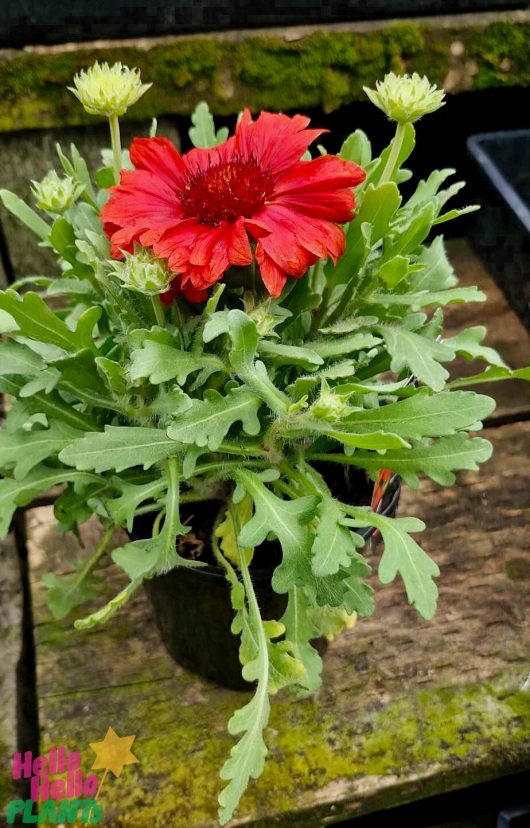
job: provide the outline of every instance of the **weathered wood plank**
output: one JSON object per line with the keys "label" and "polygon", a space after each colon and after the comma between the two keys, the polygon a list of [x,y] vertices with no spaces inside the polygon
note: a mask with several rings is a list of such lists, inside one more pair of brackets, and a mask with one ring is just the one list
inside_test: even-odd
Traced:
{"label": "weathered wood plank", "polygon": [[[510,367],[517,368],[530,365],[530,335],[509,305],[503,293],[492,279],[467,239],[454,239],[447,242],[448,254],[462,285],[476,285],[487,294],[486,303],[448,306],[445,313],[447,335],[454,335],[462,328],[474,325],[485,325],[488,331],[485,343],[497,349]],[[530,383],[515,380],[474,386],[476,392],[488,394],[496,399],[497,407],[491,419],[498,421],[524,419],[530,412]],[[463,358],[459,358],[449,368],[452,377],[467,376],[478,373],[485,368],[485,363],[479,361],[469,362]]]}
{"label": "weathered wood plank", "polygon": [[[526,615],[530,579],[528,521],[530,502],[527,458],[530,451],[530,423],[518,423],[488,430],[496,455],[478,474],[463,474],[455,488],[443,490],[427,482],[419,492],[405,491],[400,512],[426,518],[430,527],[423,542],[441,567],[439,612],[433,622],[424,622],[406,605],[401,583],[377,588],[377,613],[334,641],[325,657],[325,686],[316,696],[298,701],[285,692],[276,696],[267,738],[271,753],[263,777],[249,787],[235,824],[310,828],[508,773],[529,765],[530,694],[522,689],[528,673],[530,630]],[[40,538],[33,529],[34,584],[41,721],[45,746],[65,743],[77,750],[102,737],[110,724],[121,734],[137,734],[135,748],[142,765],[126,768],[120,779],[109,781],[103,797],[107,823],[118,828],[172,825],[176,828],[206,828],[214,825],[219,768],[233,743],[225,729],[230,712],[248,696],[216,687],[189,674],[173,664],[159,643],[144,594],[138,594],[131,606],[106,627],[85,635],[72,630],[67,622],[52,622],[43,606],[38,579],[54,548],[59,555],[64,543],[41,516]],[[110,567],[105,568],[102,594],[118,590],[119,581]],[[86,767],[91,752],[83,752]]]}
{"label": "weathered wood plank", "polygon": [[0,542],[0,725],[0,815],[2,814],[6,803],[15,793],[11,779],[11,755],[16,750],[17,740],[17,667],[22,649],[22,600],[20,584],[20,573],[17,555],[13,537],[9,536],[5,541]]}

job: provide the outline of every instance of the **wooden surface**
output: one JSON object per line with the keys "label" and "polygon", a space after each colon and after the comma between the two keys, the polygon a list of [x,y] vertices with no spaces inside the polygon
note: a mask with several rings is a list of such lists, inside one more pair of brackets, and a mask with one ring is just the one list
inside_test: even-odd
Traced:
{"label": "wooden surface", "polygon": [[[530,664],[530,627],[526,616],[530,578],[530,495],[528,461],[530,450],[530,396],[523,383],[513,383],[508,393],[493,385],[499,406],[486,435],[496,447],[493,459],[477,473],[463,473],[455,487],[443,490],[427,480],[418,492],[404,491],[400,512],[423,518],[429,526],[422,542],[441,567],[439,612],[432,622],[423,621],[407,604],[401,582],[384,587],[375,582],[377,613],[334,641],[325,657],[324,688],[311,698],[299,701],[285,691],[274,698],[266,739],[270,752],[265,771],[244,796],[234,825],[312,828],[527,768],[530,762],[530,692],[524,690]],[[142,763],[125,768],[121,778],[107,780],[102,795],[106,824],[120,828],[208,828],[215,825],[218,772],[234,741],[225,730],[230,714],[248,695],[224,690],[190,675],[173,663],[161,645],[142,591],[106,626],[84,634],[74,631],[70,621],[53,622],[43,604],[40,577],[50,568],[59,572],[63,555],[88,554],[55,532],[49,506],[28,513],[43,750],[63,743],[82,752],[85,769],[93,756],[87,745],[102,738],[110,725],[121,735],[136,734],[135,752]],[[451,254],[463,281],[487,288],[489,301],[470,310],[455,307],[450,316],[450,327],[487,322],[491,341],[514,366],[530,361],[530,340],[464,241],[451,244]],[[110,566],[103,568],[99,603],[120,589],[121,575]],[[86,527],[85,542],[91,547],[100,531],[93,521]]]}

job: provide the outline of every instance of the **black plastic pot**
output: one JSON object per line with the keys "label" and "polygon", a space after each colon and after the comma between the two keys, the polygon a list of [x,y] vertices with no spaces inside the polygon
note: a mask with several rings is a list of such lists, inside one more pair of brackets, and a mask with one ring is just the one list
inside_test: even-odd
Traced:
{"label": "black plastic pot", "polygon": [[[204,677],[230,689],[243,690],[250,686],[242,679],[239,658],[239,637],[232,634],[231,627],[234,615],[230,600],[229,587],[222,569],[211,564],[200,568],[179,568],[144,582],[144,587],[153,609],[155,619],[163,642],[170,654],[177,663]],[[286,596],[275,593],[271,586],[272,571],[280,560],[281,554],[277,543],[266,543],[256,550],[251,573],[262,617],[267,620],[280,618],[286,607]],[[400,491],[400,479],[395,477],[390,480],[377,510],[392,517],[396,512]],[[145,536],[146,524],[134,526],[133,537]],[[358,529],[365,538],[371,539],[375,534],[373,529]],[[320,640],[315,644],[322,653],[327,642]],[[212,522],[208,514],[204,519],[205,524]],[[212,511],[217,513],[219,503]],[[200,523],[201,515],[195,514]]]}
{"label": "black plastic pot", "polygon": [[468,150],[475,166],[481,191],[482,208],[470,224],[470,233],[473,243],[513,308],[530,331],[530,129],[475,135],[468,140]]}

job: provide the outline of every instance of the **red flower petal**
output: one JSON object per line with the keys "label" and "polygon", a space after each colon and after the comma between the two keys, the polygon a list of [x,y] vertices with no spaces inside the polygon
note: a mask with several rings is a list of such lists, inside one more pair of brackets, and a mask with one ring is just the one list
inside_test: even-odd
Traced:
{"label": "red flower petal", "polygon": [[309,118],[299,115],[291,117],[281,114],[274,114],[267,112],[261,112],[257,120],[252,123],[249,110],[245,110],[236,128],[236,149],[242,159],[255,158],[261,166],[271,171],[276,178],[293,165],[297,163],[312,142],[328,130],[322,129],[306,129],[309,122]]}
{"label": "red flower petal", "polygon": [[259,242],[256,248],[256,259],[258,263],[262,279],[270,295],[275,298],[280,295],[287,280],[287,274],[281,270],[278,266],[263,249]]}
{"label": "red flower petal", "polygon": [[153,138],[134,138],[130,148],[130,158],[135,168],[149,171],[162,180],[172,190],[185,186],[187,178],[187,169],[185,161],[170,140],[164,137],[157,137]]}

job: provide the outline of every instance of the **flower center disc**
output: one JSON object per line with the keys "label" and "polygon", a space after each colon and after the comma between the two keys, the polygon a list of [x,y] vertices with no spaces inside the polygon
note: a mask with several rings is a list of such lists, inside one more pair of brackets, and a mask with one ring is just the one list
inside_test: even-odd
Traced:
{"label": "flower center disc", "polygon": [[253,158],[243,161],[236,158],[210,166],[205,170],[199,170],[191,176],[180,199],[187,218],[196,217],[201,223],[216,226],[225,220],[234,221],[241,217],[249,218],[261,209],[273,189],[273,181],[271,175],[259,167],[257,161]]}

